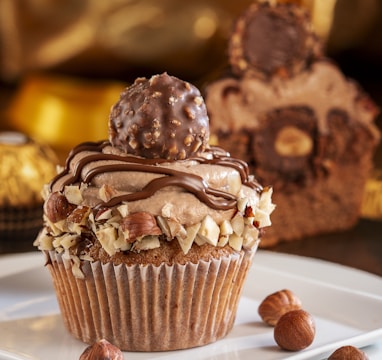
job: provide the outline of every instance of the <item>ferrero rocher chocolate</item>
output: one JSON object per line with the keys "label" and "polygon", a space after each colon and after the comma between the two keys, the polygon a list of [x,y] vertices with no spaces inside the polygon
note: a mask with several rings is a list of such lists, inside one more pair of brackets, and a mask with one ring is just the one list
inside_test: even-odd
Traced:
{"label": "ferrero rocher chocolate", "polygon": [[270,2],[254,3],[236,20],[233,34],[230,38],[229,49],[229,58],[232,70],[236,75],[241,76],[245,73],[253,73],[257,76],[269,78],[276,74],[287,77],[292,76],[306,68],[312,60],[322,56],[322,48],[321,43],[314,31],[307,11],[303,8],[294,4],[287,3],[283,6],[273,6]]}
{"label": "ferrero rocher chocolate", "polygon": [[33,238],[37,233],[42,224],[42,200],[41,191],[43,186],[56,172],[57,159],[55,154],[50,148],[45,145],[39,144],[21,133],[15,132],[0,132],[0,248],[0,252],[17,252],[32,248],[31,243]]}
{"label": "ferrero rocher chocolate", "polygon": [[198,89],[189,83],[164,73],[152,77],[151,79],[139,78],[121,94],[120,99],[112,108],[109,120],[109,139],[112,145],[126,152],[148,158],[162,158],[174,160],[183,159],[203,152],[208,144],[209,130],[207,112],[204,102]]}
{"label": "ferrero rocher chocolate", "polygon": [[51,149],[44,145],[38,144],[21,133],[15,132],[0,132],[0,176],[1,180],[0,195],[0,206],[26,206],[38,203],[42,203],[42,198],[40,194],[43,186],[56,172],[56,167],[57,161],[56,156]]}

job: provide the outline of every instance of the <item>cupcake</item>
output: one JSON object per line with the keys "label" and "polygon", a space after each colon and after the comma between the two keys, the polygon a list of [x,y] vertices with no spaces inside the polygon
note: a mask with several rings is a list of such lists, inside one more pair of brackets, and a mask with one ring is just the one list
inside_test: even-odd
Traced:
{"label": "cupcake", "polygon": [[91,344],[103,338],[124,351],[163,351],[189,348],[208,344],[225,336],[233,326],[241,290],[264,228],[270,226],[270,215],[274,206],[271,201],[272,189],[262,187],[248,171],[247,165],[221,149],[209,146],[209,122],[204,102],[198,89],[192,85],[164,73],[148,79],[140,78],[122,92],[119,101],[112,107],[109,120],[109,140],[93,143],[84,143],[74,148],[69,155],[64,168],[45,188],[44,226],[34,244],[45,253],[65,325],[69,332],[77,338]]}
{"label": "cupcake", "polygon": [[50,180],[56,172],[56,165],[58,161],[55,154],[48,146],[39,143],[18,132],[5,131],[0,133],[0,253],[22,252],[36,250],[32,245],[33,240],[37,235],[43,224],[42,219],[42,209],[43,199],[41,195],[41,189],[44,183]]}

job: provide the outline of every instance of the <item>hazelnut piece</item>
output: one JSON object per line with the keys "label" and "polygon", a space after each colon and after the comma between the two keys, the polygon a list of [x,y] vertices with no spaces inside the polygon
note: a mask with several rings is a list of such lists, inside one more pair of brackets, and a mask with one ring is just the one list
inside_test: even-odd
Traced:
{"label": "hazelnut piece", "polygon": [[313,317],[309,313],[301,309],[290,311],[281,316],[274,329],[274,338],[279,347],[286,350],[295,351],[301,350],[309,346],[313,342],[315,335],[315,323]]}
{"label": "hazelnut piece", "polygon": [[48,218],[51,222],[55,223],[66,218],[76,207],[76,206],[68,202],[68,201],[64,195],[58,192],[53,192],[50,196],[45,203],[44,208],[45,213]]}
{"label": "hazelnut piece", "polygon": [[329,356],[328,360],[344,360],[348,359],[357,360],[368,360],[368,357],[364,352],[357,348],[353,346],[347,345],[348,346],[343,346],[337,349]]}
{"label": "hazelnut piece", "polygon": [[107,340],[103,339],[87,347],[81,355],[79,360],[123,360],[123,355],[120,349],[107,341]]}
{"label": "hazelnut piece", "polygon": [[258,312],[263,321],[267,323],[268,325],[275,326],[281,316],[290,311],[295,310],[301,309],[302,304],[299,298],[291,291],[287,289],[283,289],[267,296],[261,303],[258,308]]}
{"label": "hazelnut piece", "polygon": [[135,212],[137,213],[132,213],[124,217],[121,221],[121,228],[125,234],[126,238],[129,242],[133,242],[139,237],[149,235],[161,235],[162,233],[161,229],[157,226],[156,220],[154,216],[147,212]]}
{"label": "hazelnut piece", "polygon": [[275,142],[275,149],[277,153],[281,156],[308,156],[312,152],[313,148],[313,141],[309,134],[302,130],[294,126],[286,126],[278,132]]}

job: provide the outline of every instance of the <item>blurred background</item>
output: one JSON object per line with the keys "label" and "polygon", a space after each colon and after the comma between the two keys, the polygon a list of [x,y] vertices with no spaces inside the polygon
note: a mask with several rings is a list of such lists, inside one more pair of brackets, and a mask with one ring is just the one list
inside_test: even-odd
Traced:
{"label": "blurred background", "polygon": [[[253,1],[247,0],[195,0],[187,3],[174,0],[0,0],[0,130],[15,129],[47,142],[60,152],[65,152],[80,141],[107,138],[107,117],[110,106],[115,102],[121,89],[138,76],[150,76],[164,71],[194,83],[201,88],[209,81],[217,77],[227,65],[226,47],[233,20]],[[326,42],[328,55],[336,59],[346,74],[355,78],[374,98],[378,103],[382,105],[380,65],[382,61],[382,1],[376,0],[294,0],[310,10],[316,30]]]}

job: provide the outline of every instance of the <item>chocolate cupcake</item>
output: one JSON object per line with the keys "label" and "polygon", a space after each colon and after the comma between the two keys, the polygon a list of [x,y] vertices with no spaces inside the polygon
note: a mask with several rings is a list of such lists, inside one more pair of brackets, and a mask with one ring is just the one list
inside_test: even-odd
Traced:
{"label": "chocolate cupcake", "polygon": [[103,338],[125,351],[163,351],[188,348],[211,343],[225,336],[232,329],[243,284],[264,228],[270,225],[270,215],[274,206],[271,201],[272,188],[264,188],[249,174],[247,165],[243,161],[230,157],[224,150],[208,146],[209,122],[204,102],[198,89],[192,85],[164,73],[148,79],[140,78],[122,93],[119,100],[112,108],[109,121],[109,140],[96,143],[86,143],[75,147],[69,155],[64,170],[55,177],[46,189],[44,209],[45,224],[35,243],[46,255],[64,322],[69,332],[79,339],[90,344]]}
{"label": "chocolate cupcake", "polygon": [[252,4],[236,22],[229,44],[231,73],[209,84],[206,90],[206,104],[211,123],[211,133],[217,144],[248,163],[251,170],[264,185],[272,184],[277,208],[272,218],[272,227],[262,239],[261,246],[271,246],[283,241],[291,241],[310,236],[349,229],[356,224],[359,218],[365,183],[373,166],[372,160],[380,135],[374,121],[379,111],[371,99],[354,81],[347,79],[336,65],[325,57],[322,44],[314,32],[308,14],[303,8],[291,3],[281,4],[264,2]]}

